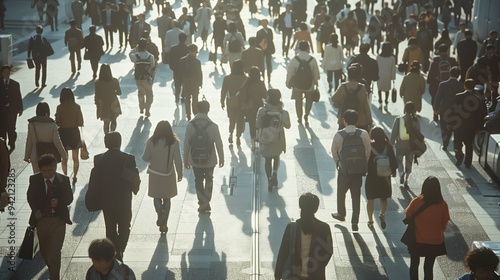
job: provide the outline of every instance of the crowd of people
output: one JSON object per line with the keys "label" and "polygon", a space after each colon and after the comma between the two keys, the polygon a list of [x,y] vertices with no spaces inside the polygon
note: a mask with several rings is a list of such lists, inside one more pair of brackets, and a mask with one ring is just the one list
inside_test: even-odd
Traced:
{"label": "crowd of people", "polygon": [[[173,74],[173,91],[175,103],[184,105],[188,122],[184,139],[179,139],[168,121],[160,121],[146,145],[141,159],[148,163],[148,195],[152,198],[157,217],[156,223],[161,233],[167,233],[172,197],[177,196],[177,183],[183,179],[183,169],[193,169],[200,214],[211,211],[214,167],[224,167],[224,149],[219,126],[208,117],[211,103],[199,97],[204,78],[197,42],[208,48],[209,33],[214,41],[208,59],[215,64],[229,64],[231,71],[223,80],[219,102],[229,118],[229,143],[239,146],[248,121],[252,148],[264,157],[269,192],[278,187],[278,170],[281,154],[286,152],[286,129],[291,128],[290,114],[282,102],[282,89],[270,88],[274,60],[276,56],[275,33],[282,34],[281,54],[285,59],[287,69],[286,86],[291,92],[298,124],[308,126],[312,107],[319,99],[319,82],[324,71],[333,106],[338,108],[338,130],[333,137],[331,153],[338,172],[337,212],[331,216],[340,222],[346,219],[345,195],[350,191],[352,202],[351,230],[359,231],[361,187],[364,175],[367,201],[368,228],[373,229],[374,201],[380,199],[380,226],[385,230],[387,201],[392,195],[391,177],[399,177],[400,185],[407,187],[413,164],[425,153],[426,147],[420,123],[423,95],[428,89],[434,113],[430,118],[440,125],[444,152],[453,138],[456,165],[470,168],[472,163],[474,135],[485,127],[490,132],[500,131],[498,95],[500,42],[494,29],[483,43],[474,41],[469,26],[472,0],[438,1],[402,0],[381,3],[380,10],[374,7],[377,1],[369,0],[357,2],[354,9],[344,0],[319,0],[308,25],[306,0],[296,0],[284,4],[285,10],[280,13],[281,1],[269,1],[269,17],[259,19],[259,29],[253,36],[245,30],[246,19],[241,17],[244,1],[220,1],[212,8],[210,1],[190,1],[179,16],[168,2],[155,0],[161,16],[156,19],[160,48],[155,44],[145,14],[153,10],[153,1],[144,0],[145,13],[133,14],[135,1],[74,0],[71,5],[74,17],[63,39],[70,55],[70,70],[74,74],[82,68],[82,58],[90,61],[95,89],[96,116],[103,121],[104,143],[108,151],[95,156],[86,201],[89,211],[103,210],[107,239],[93,241],[88,251],[94,265],[87,273],[86,279],[99,279],[110,273],[122,276],[134,274],[122,261],[130,233],[132,195],[139,191],[140,179],[135,157],[121,151],[121,136],[117,129],[117,118],[123,113],[120,104],[121,86],[106,63],[100,64],[100,58],[114,46],[114,33],[119,32],[119,49],[130,47],[129,59],[133,65],[140,113],[150,118],[154,99],[153,85],[156,69],[167,63]],[[79,152],[84,146],[80,129],[84,124],[84,116],[71,88],[63,88],[53,120],[48,103],[40,102],[36,108],[36,115],[29,119],[24,160],[33,166],[27,197],[31,208],[30,226],[37,226],[42,255],[48,267],[51,279],[60,279],[61,252],[66,224],[71,224],[67,208],[73,201],[68,173],[72,175],[72,185],[76,184],[79,167]],[[329,226],[314,217],[319,205],[318,196],[308,193],[300,196],[301,219],[287,226],[276,263],[275,277],[280,280],[286,274],[305,279],[325,279],[325,268],[332,254],[332,240]],[[405,211],[406,218],[415,221],[416,243],[407,246],[411,257],[410,279],[418,279],[419,257],[425,257],[424,271],[426,279],[431,279],[435,257],[446,254],[444,235],[450,216],[437,178],[430,176],[423,182],[421,194],[413,199]],[[5,66],[0,69],[3,78],[0,87],[0,136],[9,141],[4,145],[7,157],[16,147],[16,121],[23,112],[20,85],[10,77],[11,67]],[[39,25],[29,41],[27,55],[35,67],[35,87],[46,87],[48,58],[55,53]],[[395,118],[389,137],[381,127],[375,127],[370,106],[377,84],[379,109],[388,110],[389,97],[397,98],[396,71],[404,75],[398,91],[405,104],[402,116]],[[485,248],[467,255],[467,264],[472,273],[460,279],[492,279],[497,264]],[[57,30],[57,0],[31,1],[40,13],[40,23],[45,13],[52,31]],[[91,19],[88,35],[84,36],[82,24],[84,14]],[[251,17],[258,12],[255,0],[248,2]],[[449,32],[450,25],[459,28],[452,41]],[[398,52],[400,43],[408,44],[400,58]],[[70,149],[73,161],[73,173],[68,171]],[[321,260],[317,260],[316,249],[325,251]],[[104,31],[104,39],[95,32],[100,26]],[[64,175],[55,172],[60,161]],[[309,262],[316,262],[316,269],[308,269]],[[478,258],[492,258],[490,262],[479,262]],[[461,19],[462,9],[467,16],[464,23]],[[440,33],[438,19],[444,25]],[[6,196],[3,190],[0,207]]]}

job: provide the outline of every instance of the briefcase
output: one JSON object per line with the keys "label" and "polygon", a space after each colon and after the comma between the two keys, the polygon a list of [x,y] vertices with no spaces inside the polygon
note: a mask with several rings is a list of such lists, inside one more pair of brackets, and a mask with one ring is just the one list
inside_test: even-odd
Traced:
{"label": "briefcase", "polygon": [[36,231],[36,227],[33,227],[29,226],[26,230],[24,238],[20,248],[18,257],[27,260],[32,260],[38,251],[39,248],[37,232]]}
{"label": "briefcase", "polygon": [[32,69],[36,67],[35,66],[33,60],[34,59],[29,58],[27,59],[26,60],[28,68],[28,69]]}

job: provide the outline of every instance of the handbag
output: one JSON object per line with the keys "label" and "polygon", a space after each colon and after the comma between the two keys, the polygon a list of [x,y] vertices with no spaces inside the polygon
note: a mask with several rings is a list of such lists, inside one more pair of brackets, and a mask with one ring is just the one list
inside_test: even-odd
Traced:
{"label": "handbag", "polygon": [[27,260],[33,260],[34,257],[38,251],[39,247],[39,245],[36,227],[28,226],[25,233],[23,241],[19,250],[19,254],[18,257]]}
{"label": "handbag", "polygon": [[316,87],[312,93],[312,101],[315,102],[319,102],[320,98],[320,93],[318,88],[317,89]]}
{"label": "handbag", "polygon": [[85,49],[83,59],[86,60],[90,60],[90,57],[88,49]]}
{"label": "handbag", "polygon": [[397,68],[399,72],[405,73],[408,68],[408,63],[406,62],[402,62],[404,63],[399,63],[398,66],[398,68]]}
{"label": "handbag", "polygon": [[290,237],[289,250],[285,263],[284,267],[282,271],[282,276],[281,276],[283,280],[289,280],[294,279],[293,277],[292,264],[292,257],[295,252],[295,248],[296,242],[295,242],[297,234],[297,223],[295,222],[291,222],[290,225]]}
{"label": "handbag", "polygon": [[36,150],[38,159],[43,155],[48,154],[52,154],[55,158],[58,164],[61,162],[61,156],[58,150],[54,144],[53,142],[39,142],[36,130],[36,126],[34,123],[33,125],[36,141]]}
{"label": "handbag", "polygon": [[93,211],[98,211],[103,209],[103,202],[102,197],[103,197],[100,192],[101,188],[99,185],[100,177],[99,179],[98,169],[95,167],[93,167],[90,174],[87,192],[86,191],[85,198],[85,205],[88,211],[92,212]]}
{"label": "handbag", "polygon": [[80,153],[80,157],[82,160],[86,160],[89,159],[89,153],[87,147],[87,146],[84,140],[82,140],[81,143]]}
{"label": "handbag", "polygon": [[28,68],[29,69],[33,69],[35,66],[33,60],[34,59],[28,58],[26,60]]}
{"label": "handbag", "polygon": [[393,103],[396,103],[397,99],[397,91],[394,84],[394,80],[393,82],[393,87],[391,91],[391,98]]}
{"label": "handbag", "polygon": [[133,193],[136,194],[139,190],[141,181],[137,167],[133,169],[131,169],[127,167],[128,157],[124,165],[120,178],[127,182]]}
{"label": "handbag", "polygon": [[407,227],[401,238],[401,242],[409,247],[416,244],[416,239],[415,228],[415,224],[414,222],[416,217],[428,207],[431,205],[427,203],[423,205],[413,214],[413,215],[403,220],[403,223],[407,225]]}

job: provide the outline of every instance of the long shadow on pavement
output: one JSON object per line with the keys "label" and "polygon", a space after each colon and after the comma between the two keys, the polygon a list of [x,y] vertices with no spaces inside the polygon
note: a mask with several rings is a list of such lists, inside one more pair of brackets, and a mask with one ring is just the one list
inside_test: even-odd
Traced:
{"label": "long shadow on pavement", "polygon": [[175,274],[169,270],[167,266],[169,259],[169,249],[167,240],[165,234],[162,234],[158,240],[157,246],[154,251],[149,265],[146,271],[145,270],[141,276],[141,279],[165,279],[169,280],[171,279],[175,279]]}

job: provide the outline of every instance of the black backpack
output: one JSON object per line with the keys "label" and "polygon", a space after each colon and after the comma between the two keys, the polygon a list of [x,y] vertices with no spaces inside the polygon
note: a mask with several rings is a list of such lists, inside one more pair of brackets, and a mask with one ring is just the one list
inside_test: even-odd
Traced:
{"label": "black backpack", "polygon": [[362,129],[356,129],[356,131],[352,133],[349,133],[344,130],[339,131],[340,136],[343,138],[342,148],[339,155],[340,156],[338,166],[342,172],[346,175],[365,175],[367,171],[367,162],[365,146],[361,137]]}
{"label": "black backpack", "polygon": [[134,72],[135,80],[148,80],[152,78],[151,72],[150,53],[146,58],[142,58],[138,55],[140,54],[135,54],[136,58],[135,67]]}
{"label": "black backpack", "polygon": [[195,128],[195,132],[191,139],[190,144],[190,153],[192,160],[194,164],[207,164],[212,155],[213,149],[213,141],[210,137],[207,128],[213,123],[210,121],[208,121],[204,124],[200,123],[196,121],[191,121],[192,124]]}
{"label": "black backpack", "polygon": [[310,57],[307,61],[302,59],[297,56],[294,58],[299,62],[299,66],[296,72],[291,81],[294,88],[302,90],[310,90],[313,84],[313,76],[312,69],[310,63],[313,59],[313,57]]}
{"label": "black backpack", "polygon": [[346,93],[343,101],[340,108],[341,116],[343,115],[346,110],[351,109],[355,110],[359,112],[359,102],[357,97],[357,93],[361,90],[362,86],[359,83],[355,89],[349,89],[344,83],[343,87],[344,86]]}
{"label": "black backpack", "polygon": [[241,51],[241,45],[239,41],[235,36],[236,35],[232,34],[229,40],[228,45],[228,51],[232,53],[237,53]]}

